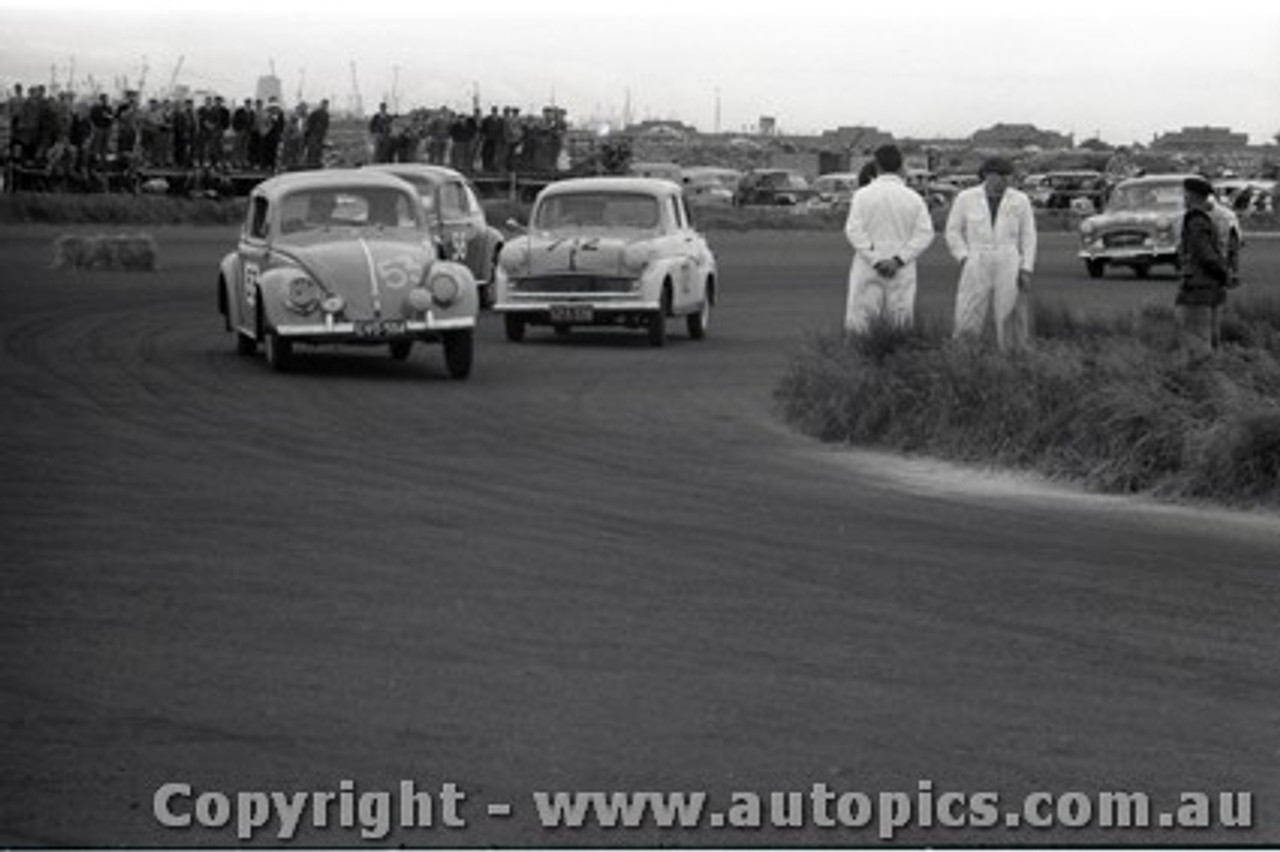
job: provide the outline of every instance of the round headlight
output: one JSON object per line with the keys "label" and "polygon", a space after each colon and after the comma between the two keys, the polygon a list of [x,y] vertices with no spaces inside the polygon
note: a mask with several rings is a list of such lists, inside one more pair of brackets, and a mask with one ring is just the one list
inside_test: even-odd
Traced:
{"label": "round headlight", "polygon": [[529,253],[529,244],[527,239],[519,239],[506,244],[499,255],[499,265],[509,274],[515,274],[519,269],[527,264]]}
{"label": "round headlight", "polygon": [[1080,227],[1082,234],[1088,236],[1094,231],[1094,223],[1090,220],[1085,220]]}
{"label": "round headlight", "polygon": [[433,275],[428,285],[432,296],[436,302],[443,306],[447,306],[451,304],[458,298],[460,291],[459,283],[449,273],[438,273]]}
{"label": "round headlight", "polygon": [[320,290],[312,280],[304,276],[292,278],[288,285],[288,293],[287,300],[290,306],[298,310],[308,311],[314,309],[320,300],[321,296]]}

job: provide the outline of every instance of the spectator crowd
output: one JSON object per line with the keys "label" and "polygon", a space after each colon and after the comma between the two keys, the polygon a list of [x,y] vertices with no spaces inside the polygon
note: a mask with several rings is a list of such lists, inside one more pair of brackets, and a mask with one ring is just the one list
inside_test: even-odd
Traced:
{"label": "spectator crowd", "polygon": [[149,98],[144,104],[135,90],[114,99],[104,92],[87,99],[65,90],[50,95],[43,85],[25,89],[17,83],[8,99],[8,160],[13,166],[44,173],[51,188],[87,187],[104,174],[166,169],[227,171],[233,169],[269,172],[321,167],[330,120],[327,99],[312,107],[301,101],[289,113],[275,100],[246,99],[236,107],[229,106],[221,95],[205,95],[199,104],[195,98]]}
{"label": "spectator crowd", "polygon": [[444,108],[415,110],[403,115],[392,114],[384,101],[368,123],[372,159],[376,162],[424,162],[449,166],[465,174],[546,173],[560,169],[567,125],[564,110],[549,105],[539,115],[522,115],[518,107],[492,107],[486,116],[477,105],[471,113]]}
{"label": "spectator crowd", "polygon": [[106,187],[111,176],[135,176],[171,170],[215,174],[234,172],[272,173],[325,167],[326,161],[423,162],[447,165],[467,174],[544,173],[562,169],[567,127],[564,109],[545,107],[540,114],[522,114],[519,107],[492,107],[486,116],[477,105],[470,113],[443,107],[392,114],[384,102],[367,122],[368,146],[354,157],[326,157],[326,148],[331,148],[329,100],[313,105],[300,101],[290,109],[275,99],[246,98],[236,105],[220,95],[142,98],[136,90],[114,97],[103,92],[86,97],[67,90],[49,91],[43,84],[28,87],[15,83],[6,103],[8,142],[4,149],[8,166],[38,178],[44,188],[78,190]]}

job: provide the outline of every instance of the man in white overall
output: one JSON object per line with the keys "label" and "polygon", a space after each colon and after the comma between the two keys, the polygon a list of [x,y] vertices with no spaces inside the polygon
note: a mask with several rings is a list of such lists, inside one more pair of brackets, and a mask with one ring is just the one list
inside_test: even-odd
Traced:
{"label": "man in white overall", "polygon": [[853,194],[845,229],[846,236],[855,252],[850,272],[844,328],[849,333],[863,333],[873,319],[885,314],[897,326],[910,326],[913,322],[917,281],[915,260],[933,241],[934,231],[926,204],[919,194],[907,187],[901,173],[903,162],[900,150],[891,144],[876,149],[874,156],[879,176]]}
{"label": "man in white overall", "polygon": [[997,341],[1000,350],[1025,345],[1028,334],[1025,298],[1036,260],[1037,236],[1032,204],[1024,193],[1009,186],[1012,164],[1006,159],[997,157],[986,160],[979,173],[984,183],[958,193],[949,214],[945,234],[949,250],[962,266],[955,311],[955,336],[980,335],[986,320],[989,305],[993,308]]}

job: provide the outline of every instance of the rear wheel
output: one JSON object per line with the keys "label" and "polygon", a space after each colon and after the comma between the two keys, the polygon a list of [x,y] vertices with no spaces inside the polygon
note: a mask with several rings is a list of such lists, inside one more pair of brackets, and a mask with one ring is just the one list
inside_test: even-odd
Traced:
{"label": "rear wheel", "polygon": [[266,332],[264,343],[264,349],[266,360],[273,370],[280,372],[288,371],[292,364],[292,342],[282,337],[274,330]]}
{"label": "rear wheel", "polygon": [[474,338],[472,329],[457,330],[445,332],[443,338],[443,346],[447,370],[450,377],[454,379],[466,379],[471,372],[473,361],[473,346]]}
{"label": "rear wheel", "polygon": [[236,331],[236,353],[242,356],[250,356],[256,354],[257,350],[257,342],[253,337],[242,332]]}
{"label": "rear wheel", "polygon": [[505,332],[507,340],[513,342],[520,342],[524,339],[525,333],[525,322],[523,318],[513,314],[506,314],[504,317]]}
{"label": "rear wheel", "polygon": [[1086,265],[1087,271],[1090,278],[1097,279],[1102,278],[1105,270],[1105,262],[1101,260],[1087,260]]}
{"label": "rear wheel", "polygon": [[408,359],[412,348],[412,340],[406,340],[404,341],[394,341],[389,344],[389,350],[391,358],[397,361],[404,361]]}

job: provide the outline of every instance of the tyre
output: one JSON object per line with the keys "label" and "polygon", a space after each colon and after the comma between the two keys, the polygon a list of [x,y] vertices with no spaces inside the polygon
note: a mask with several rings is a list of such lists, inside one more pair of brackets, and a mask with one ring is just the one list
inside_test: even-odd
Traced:
{"label": "tyre", "polygon": [[663,347],[666,342],[666,319],[670,302],[669,288],[664,288],[662,299],[662,307],[650,314],[647,321],[648,339],[651,346],[657,348]]}
{"label": "tyre", "polygon": [[688,334],[693,340],[700,340],[704,339],[710,324],[712,305],[712,292],[709,287],[705,294],[703,304],[697,312],[688,315],[686,319]]}
{"label": "tyre", "polygon": [[504,317],[505,332],[507,340],[511,342],[520,342],[524,339],[525,333],[525,321],[521,317],[511,314],[506,314]]}
{"label": "tyre", "polygon": [[473,349],[474,337],[472,328],[445,332],[443,339],[443,344],[446,366],[449,376],[453,379],[466,379],[471,372],[473,361]]}
{"label": "tyre", "polygon": [[236,351],[238,355],[245,356],[250,356],[256,354],[257,350],[257,342],[253,337],[242,332],[236,331]]}
{"label": "tyre", "polygon": [[1090,278],[1097,279],[1102,278],[1105,270],[1105,262],[1101,260],[1087,260],[1086,265],[1087,271]]}
{"label": "tyre", "polygon": [[408,340],[402,341],[394,341],[389,344],[390,357],[394,360],[399,361],[403,361],[407,360],[411,352],[413,341]]}
{"label": "tyre", "polygon": [[267,363],[277,372],[287,372],[291,367],[293,354],[291,341],[281,337],[276,331],[271,330],[266,333],[264,341],[264,350]]}

